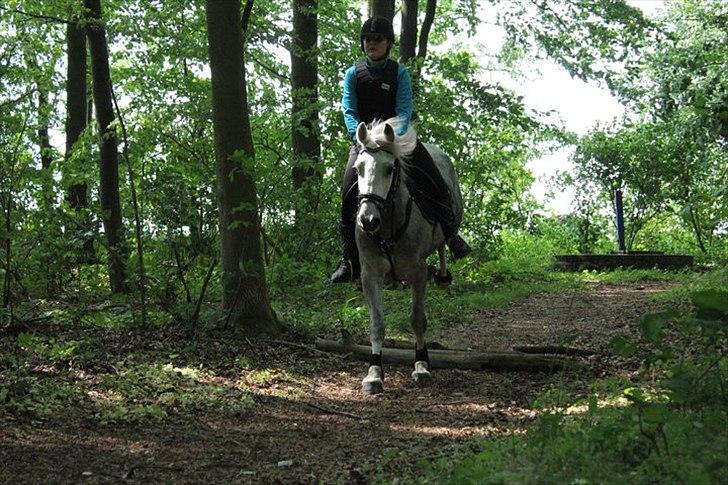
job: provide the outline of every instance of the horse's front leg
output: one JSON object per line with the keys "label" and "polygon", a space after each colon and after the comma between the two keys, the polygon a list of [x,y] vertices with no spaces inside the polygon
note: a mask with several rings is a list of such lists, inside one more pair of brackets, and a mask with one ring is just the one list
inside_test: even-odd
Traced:
{"label": "horse's front leg", "polygon": [[382,298],[383,276],[375,274],[363,269],[361,277],[362,281],[362,287],[368,306],[370,317],[370,337],[372,353],[370,359],[370,364],[367,375],[362,382],[362,392],[365,394],[377,394],[383,392],[383,384],[384,376],[382,362],[382,350],[385,332],[384,325],[384,317],[382,309]]}
{"label": "horse's front leg", "polygon": [[410,283],[412,290],[412,301],[411,324],[415,333],[416,343],[415,362],[412,377],[416,384],[421,385],[428,385],[431,381],[430,366],[425,337],[427,322],[425,311],[425,295],[428,271],[424,260],[414,273],[410,276]]}

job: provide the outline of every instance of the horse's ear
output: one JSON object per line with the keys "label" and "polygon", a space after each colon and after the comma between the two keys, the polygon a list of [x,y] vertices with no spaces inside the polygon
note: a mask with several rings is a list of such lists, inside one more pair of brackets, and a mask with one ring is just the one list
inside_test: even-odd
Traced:
{"label": "horse's ear", "polygon": [[366,146],[366,141],[368,137],[368,133],[365,122],[360,122],[360,123],[357,128],[356,135],[357,140],[362,146]]}
{"label": "horse's ear", "polygon": [[384,134],[387,142],[389,143],[393,143],[395,138],[394,130],[390,124],[386,123],[384,129]]}

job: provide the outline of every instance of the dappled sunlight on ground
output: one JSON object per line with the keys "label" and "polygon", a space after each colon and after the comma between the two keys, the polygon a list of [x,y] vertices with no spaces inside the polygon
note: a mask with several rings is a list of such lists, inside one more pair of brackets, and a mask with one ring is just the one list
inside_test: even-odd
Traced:
{"label": "dappled sunlight on ground", "polygon": [[[611,336],[633,327],[632,323],[650,307],[650,297],[667,285],[659,282],[617,286],[597,285],[560,294],[535,295],[499,309],[470,314],[461,322],[430,337],[450,348],[508,350],[517,345],[569,345],[593,350],[586,373],[479,372],[450,369],[434,370],[432,386],[420,389],[411,382],[409,366],[385,366],[385,394],[365,397],[360,391],[367,364],[312,350],[268,345],[247,347],[222,335],[198,340],[189,356],[184,339],[161,328],[154,337],[144,333],[120,335],[111,329],[93,329],[96,345],[109,353],[102,359],[92,356],[67,368],[37,362],[29,369],[31,376],[65,385],[52,392],[78,393],[79,406],[59,408],[52,402],[39,401],[36,405],[48,407],[42,419],[0,416],[0,446],[3,450],[0,479],[9,476],[31,476],[33,481],[120,481],[130,479],[153,482],[269,482],[354,481],[386,469],[416,471],[418,459],[433,460],[444,446],[456,446],[473,440],[524,432],[524,427],[538,415],[532,401],[551,388],[566,386],[579,393],[593,377],[633,372],[639,361],[613,357],[608,349]],[[623,405],[624,398],[602,399],[597,406]],[[148,341],[165,342],[165,348],[149,348]],[[572,413],[585,412],[586,404],[569,408]]]}

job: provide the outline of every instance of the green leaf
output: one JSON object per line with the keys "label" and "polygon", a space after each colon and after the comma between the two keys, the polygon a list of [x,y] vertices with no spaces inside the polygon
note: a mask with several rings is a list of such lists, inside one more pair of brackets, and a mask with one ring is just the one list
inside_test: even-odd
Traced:
{"label": "green leaf", "polygon": [[641,404],[645,403],[645,394],[643,390],[639,388],[631,387],[624,390],[623,393],[625,397],[632,402],[636,404]]}
{"label": "green leaf", "polygon": [[615,354],[619,356],[627,358],[633,356],[636,352],[636,346],[632,338],[626,335],[618,335],[611,339],[610,345]]}
{"label": "green leaf", "polygon": [[597,412],[598,408],[598,400],[596,395],[591,395],[588,401],[588,412],[593,413]]}
{"label": "green leaf", "polygon": [[724,320],[728,320],[728,291],[712,290],[706,290],[697,292],[691,294],[691,299],[698,312],[698,317],[702,318]]}
{"label": "green leaf", "polygon": [[639,323],[641,334],[648,342],[655,344],[660,344],[664,335],[664,329],[668,321],[675,316],[675,312],[669,311],[646,315],[641,318],[640,323]]}
{"label": "green leaf", "polygon": [[656,403],[649,403],[642,409],[643,415],[643,419],[648,423],[655,424],[659,424],[667,422],[669,415],[669,411],[666,403]]}
{"label": "green leaf", "polygon": [[694,372],[689,370],[677,370],[670,378],[664,379],[661,383],[662,387],[672,392],[671,393],[671,398],[673,402],[681,403],[688,401],[693,391],[693,383],[696,376]]}

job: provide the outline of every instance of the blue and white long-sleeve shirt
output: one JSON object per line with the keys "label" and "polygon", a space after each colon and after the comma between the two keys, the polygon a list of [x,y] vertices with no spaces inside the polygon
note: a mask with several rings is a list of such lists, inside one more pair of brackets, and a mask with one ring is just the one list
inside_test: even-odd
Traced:
{"label": "blue and white long-sleeve shirt", "polygon": [[[356,130],[361,120],[359,115],[358,100],[356,89],[356,64],[345,71],[342,101],[342,105],[345,123],[350,139],[355,140]],[[401,135],[407,131],[413,112],[413,98],[411,78],[407,69],[403,64],[399,63],[397,79],[397,87],[395,111],[397,116],[402,118],[403,122],[396,134]],[[386,59],[376,63],[372,63],[367,59],[367,67],[373,75],[381,73],[386,65]]]}

